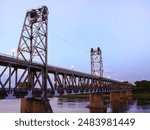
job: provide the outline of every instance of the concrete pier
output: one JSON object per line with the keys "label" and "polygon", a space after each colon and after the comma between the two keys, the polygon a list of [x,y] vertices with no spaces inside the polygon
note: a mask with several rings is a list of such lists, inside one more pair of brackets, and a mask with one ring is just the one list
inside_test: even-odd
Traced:
{"label": "concrete pier", "polygon": [[133,95],[132,91],[127,91],[126,93],[127,97],[132,97]]}
{"label": "concrete pier", "polygon": [[49,103],[49,100],[44,101],[43,99],[36,99],[32,98],[30,99],[26,99],[22,98],[21,101],[21,108],[20,112],[23,113],[52,113],[53,112],[51,107]]}
{"label": "concrete pier", "polygon": [[90,105],[89,103],[90,112],[93,113],[105,113],[106,111],[106,107],[104,102],[105,102],[101,94],[99,93],[95,93],[97,94],[91,94],[89,95],[89,99]]}
{"label": "concrete pier", "polygon": [[110,102],[117,101],[121,100],[120,99],[120,93],[116,92],[111,92],[110,95]]}
{"label": "concrete pier", "polygon": [[132,95],[132,91],[127,91],[125,92],[111,92],[110,95],[110,101],[117,101],[121,99],[124,99],[131,98],[133,94]]}
{"label": "concrete pier", "polygon": [[126,99],[127,97],[127,96],[126,92],[120,92],[120,99]]}
{"label": "concrete pier", "polygon": [[112,110],[112,112],[125,112],[123,111],[119,111],[125,109],[126,109],[126,108],[131,100],[132,100],[132,91],[127,91],[125,92],[111,92],[110,95],[110,103]]}

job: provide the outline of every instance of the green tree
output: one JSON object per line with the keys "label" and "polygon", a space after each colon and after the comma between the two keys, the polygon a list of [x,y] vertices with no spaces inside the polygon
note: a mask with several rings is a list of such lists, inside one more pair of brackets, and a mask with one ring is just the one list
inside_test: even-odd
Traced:
{"label": "green tree", "polygon": [[144,80],[140,81],[136,81],[135,83],[136,87],[135,92],[142,93],[150,93],[150,81]]}

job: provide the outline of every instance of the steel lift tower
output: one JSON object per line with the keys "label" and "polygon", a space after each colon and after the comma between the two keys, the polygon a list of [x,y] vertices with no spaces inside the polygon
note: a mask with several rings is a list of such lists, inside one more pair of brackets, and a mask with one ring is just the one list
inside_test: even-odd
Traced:
{"label": "steel lift tower", "polygon": [[102,52],[100,48],[99,47],[96,49],[91,48],[91,74],[94,75],[98,76],[103,77],[103,65],[102,56]]}
{"label": "steel lift tower", "polygon": [[[39,74],[35,73],[33,69],[31,68],[29,68],[28,73],[28,81],[29,85],[25,87],[28,87],[32,92],[32,90],[35,86],[35,78],[40,83],[40,79],[41,81],[42,79],[42,85],[41,83],[40,86],[43,91],[43,94],[46,99],[47,81],[47,58],[48,32],[48,8],[45,6],[43,6],[37,9],[34,9],[27,11],[24,22],[17,51],[17,59],[21,58],[22,59],[25,61],[29,62],[29,64],[34,64],[32,63],[36,61],[39,62],[43,65],[43,69],[41,73],[40,71]],[[41,79],[40,78],[41,76]]]}

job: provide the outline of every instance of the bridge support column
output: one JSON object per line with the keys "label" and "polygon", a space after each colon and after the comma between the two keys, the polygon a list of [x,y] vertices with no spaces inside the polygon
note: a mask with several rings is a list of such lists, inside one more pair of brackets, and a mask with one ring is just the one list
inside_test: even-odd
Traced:
{"label": "bridge support column", "polygon": [[21,113],[52,113],[53,112],[51,107],[49,103],[49,100],[44,101],[43,99],[36,99],[32,98],[30,99],[26,99],[22,98],[21,101]]}
{"label": "bridge support column", "polygon": [[127,99],[127,93],[125,92],[120,92],[120,99]]}
{"label": "bridge support column", "polygon": [[132,97],[133,94],[132,91],[127,91],[126,93],[127,97]]}
{"label": "bridge support column", "polygon": [[[127,95],[132,93],[124,92],[119,92],[118,91],[118,99],[116,95],[117,95],[116,93],[115,98],[113,96],[115,95],[112,94],[113,100],[112,98],[110,102],[111,108],[112,111],[110,111],[114,113],[118,112],[116,113],[121,112],[126,112],[126,110],[128,107],[128,106],[132,101],[132,96]],[[119,97],[120,94],[120,99]]]}
{"label": "bridge support column", "polygon": [[101,94],[97,93],[98,94],[91,94],[89,95],[89,99],[90,105],[89,103],[90,112],[92,113],[96,113],[94,112],[98,113],[102,113],[106,112],[106,107],[104,101],[104,100]]}
{"label": "bridge support column", "polygon": [[132,97],[132,91],[127,91],[125,92],[120,92],[120,98],[123,99],[127,99]]}
{"label": "bridge support column", "polygon": [[120,99],[120,93],[115,92],[111,92],[110,95],[110,100],[111,102],[115,101],[119,101]]}
{"label": "bridge support column", "polygon": [[112,111],[113,112],[119,112],[120,108],[120,92],[111,92],[110,95],[110,103]]}

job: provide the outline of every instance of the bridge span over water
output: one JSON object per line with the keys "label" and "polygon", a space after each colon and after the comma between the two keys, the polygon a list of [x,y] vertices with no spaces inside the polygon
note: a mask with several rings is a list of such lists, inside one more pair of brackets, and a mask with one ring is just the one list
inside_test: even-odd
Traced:
{"label": "bridge span over water", "polygon": [[[47,108],[50,109],[50,107],[47,102],[48,98],[55,96],[65,95],[86,94],[90,94],[90,103],[92,107],[97,106],[99,107],[102,101],[101,97],[102,93],[111,93],[116,98],[116,93],[119,93],[119,99],[120,97],[120,93],[124,93],[124,96],[130,96],[134,85],[127,83],[118,81],[111,79],[106,78],[101,75],[95,75],[67,69],[50,65],[48,65],[47,60],[48,57],[47,52],[47,42],[48,36],[47,38],[48,26],[48,8],[45,6],[40,7],[40,8],[27,11],[17,51],[17,57],[10,56],[2,54],[0,54],[0,99],[17,98],[24,98],[22,101],[22,108],[26,108],[26,110],[21,112],[43,112],[47,112]],[[32,108],[28,111],[28,106],[32,104],[32,106],[34,101],[40,109],[36,111]],[[43,105],[36,99],[41,99]]]}
{"label": "bridge span over water", "polygon": [[[46,77],[47,81],[47,88],[46,92],[48,97],[63,95],[72,94],[85,94],[101,92],[112,92],[125,91],[132,90],[133,85],[126,83],[110,79],[89,74],[81,72],[71,70],[59,67],[49,65],[48,64],[47,69],[48,72]],[[10,56],[2,55],[1,53],[0,58],[0,68],[1,66],[0,73],[0,97],[3,98],[8,98],[12,96],[12,98],[23,98],[28,96],[31,97],[42,97],[45,95],[43,95],[45,91],[43,86],[42,85],[42,79],[43,65],[39,63],[33,62],[31,65],[30,63]],[[31,85],[29,81],[29,74],[30,76],[29,70],[33,72],[33,77],[34,77],[32,86],[29,85]]]}

